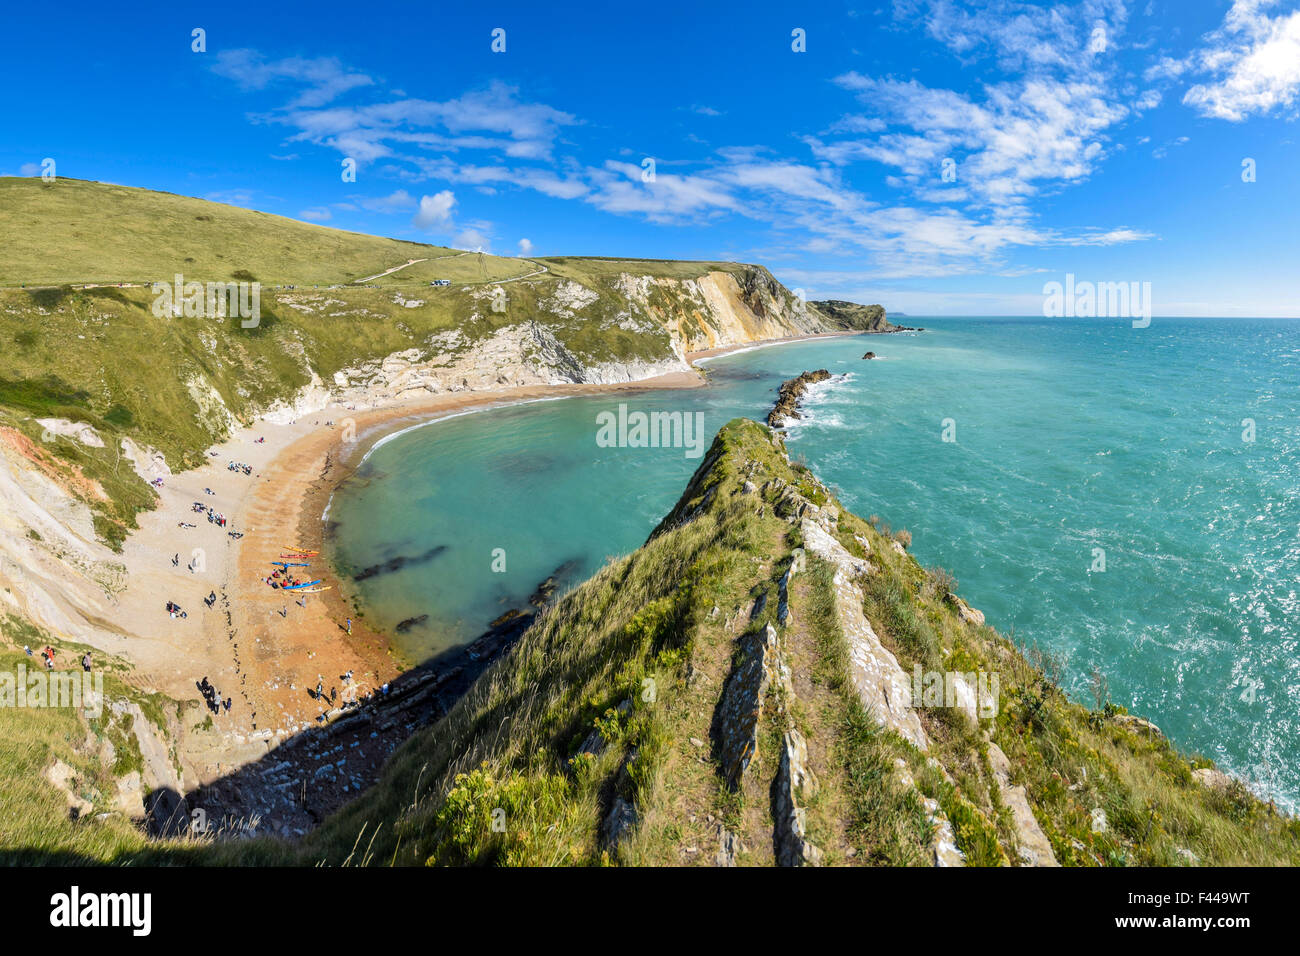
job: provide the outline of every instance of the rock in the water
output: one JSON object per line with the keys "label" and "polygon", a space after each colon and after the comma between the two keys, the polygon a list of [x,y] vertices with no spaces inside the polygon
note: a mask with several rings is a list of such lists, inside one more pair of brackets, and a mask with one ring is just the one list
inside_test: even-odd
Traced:
{"label": "rock in the water", "polygon": [[777,401],[767,418],[768,425],[774,428],[782,428],[788,420],[800,417],[797,408],[800,399],[809,385],[829,379],[832,375],[827,369],[806,371],[795,378],[785,381],[779,388]]}
{"label": "rock in the water", "polygon": [[876,355],[873,351],[869,351],[864,354],[862,358],[865,360],[875,359]]}

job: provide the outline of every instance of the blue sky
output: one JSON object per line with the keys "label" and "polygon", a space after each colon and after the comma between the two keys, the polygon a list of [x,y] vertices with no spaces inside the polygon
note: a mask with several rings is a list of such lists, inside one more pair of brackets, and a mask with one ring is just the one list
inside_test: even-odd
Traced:
{"label": "blue sky", "polygon": [[[865,4],[592,4],[589,12],[546,5],[314,4],[191,4],[135,13],[96,3],[10,6],[0,44],[5,69],[0,175],[32,174],[50,156],[61,176],[110,181],[229,202],[330,226],[513,255],[524,253],[726,259],[761,262],[811,298],[842,297],[917,314],[1040,314],[1045,283],[1073,272],[1081,280],[1150,282],[1157,315],[1300,315],[1300,164],[1296,118],[1300,101],[1300,11],[1295,0],[1094,0],[1072,4],[881,0]],[[355,183],[340,176],[344,157],[357,161]],[[206,51],[192,51],[194,28],[205,30]],[[505,52],[491,50],[496,28],[505,30]],[[1254,160],[1255,182],[1242,181],[1245,160]],[[654,159],[654,181],[642,181],[646,159]],[[803,30],[806,50],[795,52],[794,30]]]}

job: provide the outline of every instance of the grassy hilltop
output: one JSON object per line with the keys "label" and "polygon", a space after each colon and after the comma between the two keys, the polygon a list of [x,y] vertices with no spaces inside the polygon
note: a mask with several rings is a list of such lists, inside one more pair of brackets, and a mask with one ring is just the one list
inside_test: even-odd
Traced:
{"label": "grassy hilltop", "polygon": [[7,250],[0,262],[0,286],[53,286],[75,283],[152,283],[178,272],[197,280],[236,280],[249,273],[265,284],[323,284],[348,282],[384,271],[407,260],[456,253],[452,249],[329,229],[261,212],[188,197],[102,183],[63,179],[48,183],[32,178],[0,178],[0,234]]}

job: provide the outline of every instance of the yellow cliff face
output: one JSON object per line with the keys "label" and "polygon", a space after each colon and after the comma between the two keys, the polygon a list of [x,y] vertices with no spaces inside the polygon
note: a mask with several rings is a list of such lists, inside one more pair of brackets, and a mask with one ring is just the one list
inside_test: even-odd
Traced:
{"label": "yellow cliff face", "polygon": [[819,317],[805,308],[801,300],[776,283],[765,270],[746,274],[752,281],[746,289],[732,272],[714,271],[695,279],[679,279],[625,275],[620,278],[619,287],[632,303],[639,305],[667,329],[678,351],[693,352],[824,331]]}

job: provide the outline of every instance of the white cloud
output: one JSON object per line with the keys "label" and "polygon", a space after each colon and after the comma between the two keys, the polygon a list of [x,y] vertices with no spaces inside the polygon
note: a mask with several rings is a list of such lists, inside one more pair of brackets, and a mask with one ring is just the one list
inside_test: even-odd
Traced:
{"label": "white cloud", "polygon": [[454,242],[455,247],[480,252],[488,252],[490,248],[490,239],[483,232],[476,228],[469,228],[462,231],[455,237]]}
{"label": "white cloud", "polygon": [[601,168],[587,171],[595,189],[585,200],[605,211],[623,214],[634,213],[643,215],[652,222],[669,223],[714,215],[720,212],[743,212],[743,204],[726,186],[710,176],[657,172],[652,182],[642,182],[642,166],[610,160]]}
{"label": "white cloud", "polygon": [[835,79],[838,85],[857,94],[860,100],[889,121],[896,131],[861,140],[812,141],[815,156],[838,165],[866,159],[899,169],[900,183],[929,191],[941,182],[942,161],[951,158],[957,165],[957,181],[970,191],[967,195],[984,205],[1007,214],[1020,213],[1029,199],[1046,187],[1078,182],[1086,178],[1105,156],[1109,130],[1129,113],[1105,87],[1092,80],[1033,76],[988,86],[980,103],[954,91],[927,87],[914,80],[875,79],[851,72]]}
{"label": "white cloud", "polygon": [[444,190],[432,196],[421,196],[418,209],[412,220],[412,226],[422,230],[445,229],[450,227],[452,220],[452,210],[456,201],[453,193],[449,190]]}
{"label": "white cloud", "polygon": [[352,107],[337,106],[320,109],[293,108],[268,118],[298,129],[291,138],[331,147],[364,163],[387,156],[414,164],[418,154],[407,154],[407,148],[453,153],[465,150],[494,150],[516,159],[548,159],[560,128],[577,123],[576,117],[543,104],[520,101],[518,89],[496,81],[484,90],[472,91],[450,100],[438,101],[409,98]]}
{"label": "white cloud", "polygon": [[518,247],[520,256],[527,257],[532,254],[534,247],[532,242],[526,238],[522,238],[519,240]]}
{"label": "white cloud", "polygon": [[[927,5],[929,32],[967,57],[991,56],[1024,72],[966,94],[911,81],[846,73],[834,82],[857,97],[861,106],[804,143],[813,154],[810,162],[755,147],[722,148],[704,161],[658,156],[654,179],[644,180],[638,154],[629,151],[598,166],[552,155],[564,129],[582,122],[566,112],[524,99],[517,88],[500,83],[441,102],[393,94],[367,105],[295,105],[261,118],[293,127],[292,139],[330,147],[363,162],[381,160],[376,173],[410,183],[437,181],[490,194],[512,187],[663,225],[703,224],[735,216],[745,217],[780,237],[783,250],[868,259],[876,276],[941,276],[1008,269],[1007,257],[1016,247],[1108,244],[1146,240],[1151,235],[1131,228],[1046,229],[1034,224],[1031,206],[1037,196],[1086,179],[1108,153],[1110,129],[1130,113],[1129,103],[1150,103],[1159,93],[1114,92],[1103,54],[1088,51],[1089,32],[1100,20],[1111,43],[1122,35],[1123,13],[1111,0],[1087,0],[1065,13],[1002,0],[978,14],[961,13],[942,0]],[[418,199],[402,188],[386,197],[348,199],[378,213],[414,210],[413,227],[455,235],[457,246],[486,249],[491,242],[491,223],[457,222],[459,207],[450,188]],[[884,197],[855,189],[847,179],[850,165],[864,161],[888,166]],[[288,81],[288,69],[249,69],[242,83]],[[941,163],[949,157],[958,161],[958,182],[941,181]],[[532,243],[522,239],[519,254],[530,255]],[[685,108],[708,115],[710,108]]]}
{"label": "white cloud", "polygon": [[360,198],[356,200],[357,204],[370,211],[382,213],[393,213],[405,211],[415,206],[416,202],[413,196],[404,189],[399,189],[387,196]]}
{"label": "white cloud", "polygon": [[268,62],[259,51],[247,49],[236,49],[219,51],[214,61],[213,72],[236,81],[244,90],[260,90],[282,80],[304,88],[290,104],[290,108],[305,107],[318,107],[330,102],[349,90],[372,85],[376,82],[368,75],[347,70],[337,58],[310,58],[294,57]]}
{"label": "white cloud", "polygon": [[1193,57],[1196,63],[1214,79],[1189,87],[1182,101],[1204,115],[1239,122],[1253,114],[1267,114],[1293,107],[1300,88],[1300,10],[1274,17],[1267,16],[1266,9],[1275,6],[1275,0],[1236,0],[1226,15],[1222,27],[1206,36],[1209,45]]}
{"label": "white cloud", "polygon": [[323,222],[332,219],[332,213],[328,208],[322,207],[316,207],[303,210],[299,213],[300,218],[314,222]]}
{"label": "white cloud", "polygon": [[1189,137],[1185,136],[1180,136],[1169,140],[1152,151],[1153,158],[1160,159],[1164,158],[1168,153],[1170,149],[1184,145],[1189,141]]}
{"label": "white cloud", "polygon": [[1135,101],[1135,109],[1139,111],[1147,111],[1159,106],[1162,100],[1162,94],[1157,90],[1145,90]]}
{"label": "white cloud", "polygon": [[218,190],[205,194],[203,198],[213,202],[246,207],[251,207],[253,200],[252,192],[242,189]]}

